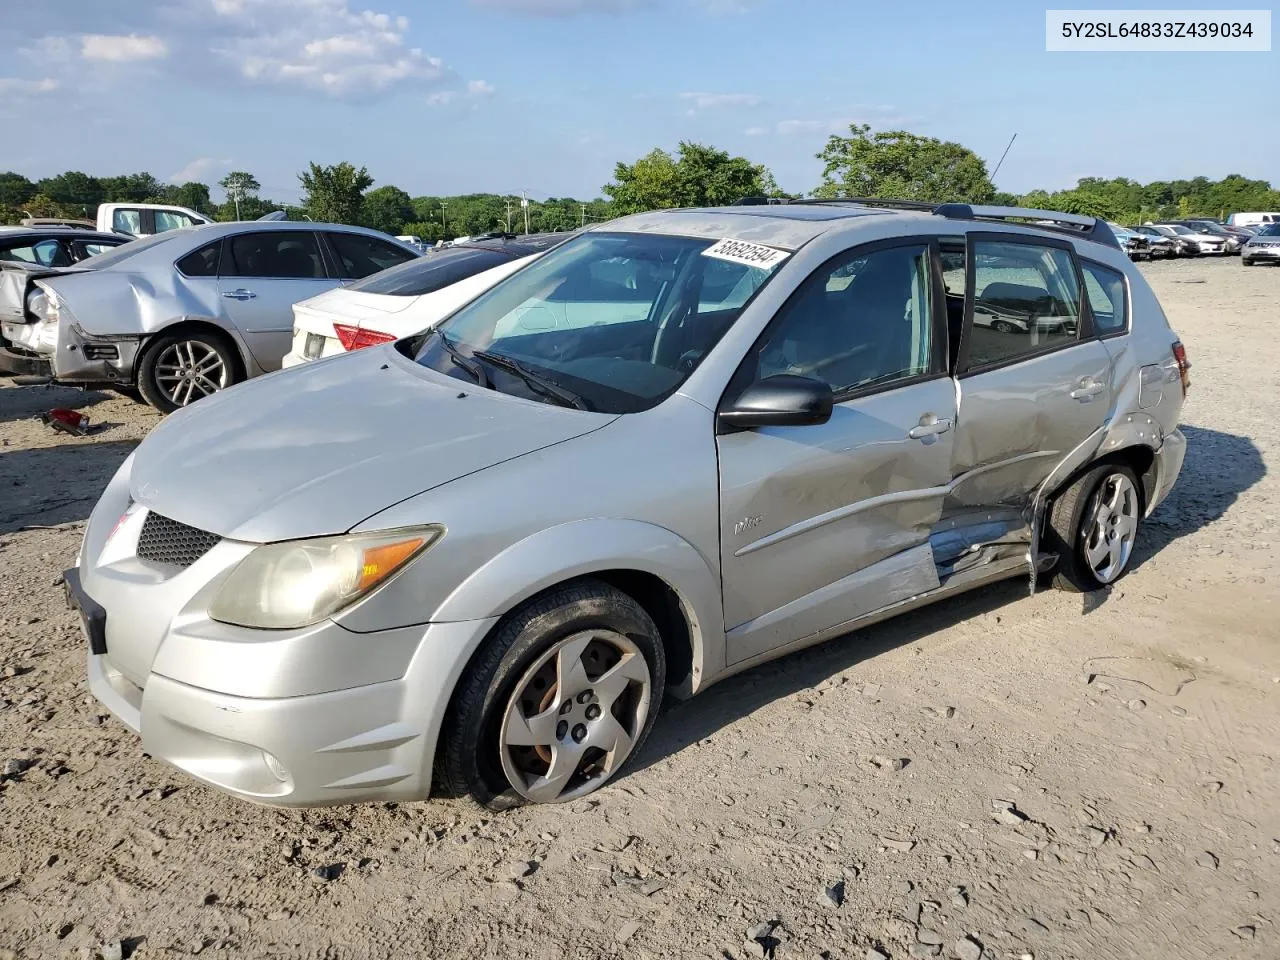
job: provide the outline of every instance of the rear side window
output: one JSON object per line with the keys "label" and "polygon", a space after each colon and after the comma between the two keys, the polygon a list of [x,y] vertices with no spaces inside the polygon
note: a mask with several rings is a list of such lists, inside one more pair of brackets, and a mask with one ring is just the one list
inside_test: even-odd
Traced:
{"label": "rear side window", "polygon": [[418,258],[351,285],[348,289],[374,294],[401,296],[419,296],[434,292],[489,269],[510,262],[512,258],[505,254],[486,249],[461,247],[447,249]]}
{"label": "rear side window", "polygon": [[137,236],[142,231],[141,220],[141,211],[134,209],[116,209],[113,214],[112,230]]}
{"label": "rear side window", "polygon": [[187,255],[177,262],[177,268],[188,277],[217,277],[222,242],[219,240],[205,246]]}
{"label": "rear side window", "polygon": [[308,231],[271,231],[234,236],[229,243],[229,263],[222,263],[221,275],[228,276],[281,279],[323,279],[326,274],[315,234]]}
{"label": "rear side window", "polygon": [[1009,362],[1075,342],[1079,325],[1081,295],[1072,258],[1066,250],[1057,247],[995,241],[976,241],[974,247],[973,323],[969,332],[968,369]]}
{"label": "rear side window", "polygon": [[395,245],[367,236],[344,233],[328,233],[327,236],[339,262],[341,278],[346,279],[359,279],[417,258],[413,253]]}
{"label": "rear side window", "polygon": [[1119,271],[1088,261],[1082,261],[1085,288],[1096,331],[1102,336],[1125,332],[1128,325],[1126,289],[1124,277]]}
{"label": "rear side window", "polygon": [[193,226],[195,222],[190,216],[181,213],[161,210],[155,210],[154,214],[155,220],[155,229],[156,233]]}

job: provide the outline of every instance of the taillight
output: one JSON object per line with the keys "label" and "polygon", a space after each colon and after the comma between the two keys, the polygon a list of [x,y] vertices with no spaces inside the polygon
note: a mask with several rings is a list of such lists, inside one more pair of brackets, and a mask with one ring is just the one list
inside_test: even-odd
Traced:
{"label": "taillight", "polygon": [[1172,347],[1173,355],[1177,364],[1181,379],[1184,397],[1186,395],[1191,383],[1189,373],[1191,365],[1187,358],[1185,347],[1180,341],[1176,341]]}
{"label": "taillight", "polygon": [[351,351],[393,341],[397,338],[393,335],[373,330],[369,330],[353,326],[334,323],[334,331],[345,350]]}

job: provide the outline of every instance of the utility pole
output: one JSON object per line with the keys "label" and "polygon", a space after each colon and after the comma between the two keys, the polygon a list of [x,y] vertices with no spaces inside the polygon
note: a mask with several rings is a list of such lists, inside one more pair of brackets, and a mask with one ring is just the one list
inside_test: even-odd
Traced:
{"label": "utility pole", "polygon": [[524,215],[525,227],[524,231],[526,235],[529,233],[529,202],[527,198],[527,191],[522,191],[521,205],[524,211]]}
{"label": "utility pole", "polygon": [[442,239],[447,239],[447,201],[441,199],[442,215]]}
{"label": "utility pole", "polygon": [[581,221],[580,228],[585,228],[586,208],[586,204],[581,204]]}
{"label": "utility pole", "polygon": [[505,199],[506,209],[506,232],[511,233],[511,219],[513,199],[509,196]]}

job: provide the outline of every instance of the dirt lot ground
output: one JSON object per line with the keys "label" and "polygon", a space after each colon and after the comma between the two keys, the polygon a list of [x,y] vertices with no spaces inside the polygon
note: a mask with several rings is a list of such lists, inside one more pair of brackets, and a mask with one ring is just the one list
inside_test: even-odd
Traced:
{"label": "dirt lot ground", "polygon": [[[220,795],[141,755],[137,741],[95,704],[84,687],[84,644],[57,581],[77,550],[80,528],[105,480],[157,418],[125,397],[0,386],[0,762],[10,761],[0,785],[0,957],[211,957],[794,958],[962,957],[1089,960],[1280,957],[1280,585],[1279,516],[1280,270],[1244,269],[1234,260],[1144,266],[1196,366],[1185,420],[1190,452],[1179,485],[1141,534],[1137,569],[1113,590],[1083,597],[1047,592],[1028,599],[1025,580],[1012,581],[757,669],[667,712],[632,773],[587,802],[490,816],[454,801],[296,812],[265,810]],[[68,402],[111,426],[93,438],[74,439],[26,418]]]}

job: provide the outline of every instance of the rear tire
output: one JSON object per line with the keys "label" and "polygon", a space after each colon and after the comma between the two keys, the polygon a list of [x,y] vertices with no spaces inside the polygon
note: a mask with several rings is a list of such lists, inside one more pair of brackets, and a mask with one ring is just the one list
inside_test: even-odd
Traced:
{"label": "rear tire", "polygon": [[597,579],[584,579],[561,586],[515,609],[494,629],[459,680],[446,713],[435,770],[436,789],[454,796],[466,796],[494,811],[529,803],[559,803],[585,797],[616,777],[641,748],[656,719],[665,683],[666,662],[660,634],[652,619],[634,599]]}
{"label": "rear tire", "polygon": [[147,343],[138,359],[136,379],[139,393],[148,404],[167,414],[236,383],[240,378],[236,354],[224,338],[204,330],[180,330],[156,336]]}
{"label": "rear tire", "polygon": [[1141,483],[1130,468],[1118,463],[1102,463],[1085,472],[1056,497],[1050,509],[1045,532],[1046,548],[1059,554],[1051,583],[1055,588],[1071,592],[1090,592],[1115,583],[1128,571],[1144,507]]}

